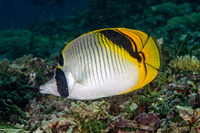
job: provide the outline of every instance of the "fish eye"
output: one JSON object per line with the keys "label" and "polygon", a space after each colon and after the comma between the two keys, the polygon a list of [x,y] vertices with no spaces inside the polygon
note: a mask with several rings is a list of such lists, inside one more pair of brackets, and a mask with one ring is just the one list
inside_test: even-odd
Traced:
{"label": "fish eye", "polygon": [[62,53],[60,53],[60,55],[58,59],[58,62],[60,66],[63,66],[64,65],[64,61]]}

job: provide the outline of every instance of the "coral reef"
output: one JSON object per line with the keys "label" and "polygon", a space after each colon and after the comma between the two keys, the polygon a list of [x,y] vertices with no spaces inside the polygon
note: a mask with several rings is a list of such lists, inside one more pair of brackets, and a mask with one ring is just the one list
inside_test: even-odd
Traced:
{"label": "coral reef", "polygon": [[103,122],[103,121],[109,117],[108,111],[110,106],[108,102],[104,101],[95,101],[91,103],[87,103],[79,101],[72,101],[65,98],[58,98],[54,96],[51,96],[45,97],[44,96],[37,100],[37,102],[35,98],[29,105],[27,109],[27,113],[28,119],[26,128],[36,129],[36,131],[51,131],[56,130],[65,131],[70,130],[82,132],[81,131],[89,132],[90,130],[93,131],[101,131],[107,124]]}
{"label": "coral reef", "polygon": [[[114,1],[108,0],[88,0],[88,9],[81,11],[77,11],[77,15],[67,19],[54,19],[32,24],[28,30],[10,30],[0,31],[0,86],[1,90],[0,97],[0,132],[12,130],[18,132],[118,132],[200,132],[200,120],[199,116],[200,108],[200,48],[199,15],[200,7],[197,1],[193,0],[182,3],[178,0],[157,0],[153,1],[145,0],[118,0]],[[143,88],[128,94],[87,101],[76,101],[50,95],[42,95],[38,93],[38,87],[53,76],[56,65],[56,59],[58,54],[67,43],[78,36],[89,31],[108,27],[124,27],[136,29],[144,31],[157,38],[161,38],[159,42],[161,46],[163,66],[155,80]],[[56,0],[47,1],[52,2],[57,4]],[[41,4],[39,0],[34,0]]]}
{"label": "coral reef", "polygon": [[0,73],[1,73],[0,80],[0,89],[1,87],[0,101],[1,105],[0,110],[1,117],[0,118],[1,121],[10,121],[10,123],[23,122],[25,108],[29,101],[38,94],[38,85],[44,83],[42,82],[48,81],[43,79],[43,78],[45,74],[47,78],[53,75],[55,66],[51,66],[52,70],[46,70],[47,67],[49,67],[45,60],[38,58],[32,58],[32,56],[31,55],[27,55],[17,59],[17,60],[13,61],[12,64],[7,60],[6,59],[1,62]]}
{"label": "coral reef", "polygon": [[[183,71],[172,71],[170,67],[163,74],[159,74],[157,78],[151,83],[142,89],[132,92],[128,94],[99,99],[98,100],[82,101],[71,100],[66,98],[51,96],[53,95],[44,95],[37,94],[37,90],[38,86],[51,78],[56,67],[56,63],[47,61],[39,58],[34,58],[30,55],[14,60],[11,65],[7,59],[1,62],[7,66],[1,68],[9,75],[3,74],[1,82],[2,93],[0,101],[3,106],[1,106],[1,120],[5,121],[4,125],[9,125],[13,128],[20,128],[24,131],[37,132],[129,132],[133,131],[138,132],[154,132],[158,131],[163,132],[191,131],[198,132],[200,127],[199,125],[200,93],[200,88],[199,79],[200,75],[198,72],[190,71],[186,73]],[[8,77],[12,78],[12,82],[8,82],[5,86],[5,82],[9,79]],[[7,115],[8,112],[10,117],[2,117]],[[181,123],[176,127],[177,123]],[[24,103],[22,107],[22,102]]]}
{"label": "coral reef", "polygon": [[[199,128],[199,121],[200,97],[200,88],[199,80],[200,74],[192,72],[188,73],[183,73],[179,71],[179,73],[173,73],[171,70],[172,75],[175,74],[174,80],[168,80],[167,77],[163,79],[159,77],[149,85],[143,89],[124,95],[116,96],[108,98],[103,98],[98,100],[86,101],[80,101],[70,100],[66,98],[51,96],[53,95],[37,96],[26,106],[26,111],[22,110],[17,111],[20,112],[26,117],[21,118],[24,122],[22,123],[15,121],[15,127],[21,127],[27,131],[36,132],[108,132],[127,132],[134,131],[139,132],[143,131],[150,132],[160,131],[162,132],[191,131],[198,132]],[[47,71],[53,68],[46,67]],[[176,128],[175,123],[180,123]],[[162,81],[166,78],[166,82]],[[163,76],[168,76],[167,74]]]}
{"label": "coral reef", "polygon": [[[180,73],[176,75],[174,80],[167,81],[170,83],[164,83],[158,78],[155,80],[148,86],[141,90],[124,95],[107,98],[103,98],[98,100],[86,101],[77,101],[66,99],[68,98],[56,97],[51,95],[34,98],[27,108],[27,121],[25,129],[40,132],[48,131],[46,132],[66,132],[64,131],[73,132],[127,132],[134,131],[139,132],[143,131],[150,132],[160,131],[165,132],[188,131],[192,130],[197,133],[199,129],[199,122],[200,94],[199,73],[190,72],[189,74]],[[174,127],[177,122],[180,123],[177,127]]]}
{"label": "coral reef", "polygon": [[169,67],[170,67],[175,70],[178,71],[186,71],[190,70],[191,71],[195,71],[200,73],[200,61],[197,57],[193,56],[191,57],[188,55],[184,55],[186,56],[178,56],[178,57],[174,59],[169,62]]}

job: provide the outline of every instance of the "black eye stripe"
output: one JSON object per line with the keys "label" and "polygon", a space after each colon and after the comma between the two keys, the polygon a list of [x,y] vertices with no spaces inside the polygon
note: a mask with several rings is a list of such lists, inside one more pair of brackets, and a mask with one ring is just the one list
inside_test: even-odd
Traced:
{"label": "black eye stripe", "polygon": [[68,97],[69,96],[68,87],[67,80],[64,73],[61,69],[57,68],[55,77],[57,85],[57,88],[60,95],[64,97]]}
{"label": "black eye stripe", "polygon": [[61,52],[58,60],[59,65],[62,66],[64,65],[64,61],[62,53]]}

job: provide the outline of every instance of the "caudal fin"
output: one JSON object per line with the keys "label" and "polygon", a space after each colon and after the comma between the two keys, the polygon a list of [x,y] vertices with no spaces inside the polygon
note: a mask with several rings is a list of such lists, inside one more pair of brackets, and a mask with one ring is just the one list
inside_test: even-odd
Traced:
{"label": "caudal fin", "polygon": [[161,65],[161,57],[160,50],[155,40],[150,36],[147,41],[143,49],[142,48],[142,53],[144,53],[145,58],[145,62],[147,74],[145,80],[144,79],[144,84],[147,84],[153,80],[157,75]]}
{"label": "caudal fin", "polygon": [[[155,40],[150,36],[149,36],[145,33],[141,31],[137,30],[128,29],[124,28],[121,28],[121,30],[131,37],[137,44],[141,44],[142,45],[137,45],[137,51],[134,52],[139,52],[141,51],[144,55],[145,59],[144,63],[146,68],[146,74],[145,78],[140,87],[147,84],[153,80],[157,75],[161,65],[161,57],[160,50]],[[127,31],[129,32],[126,32]]]}
{"label": "caudal fin", "polygon": [[145,33],[141,31],[137,30],[128,29],[124,28],[119,28],[119,30],[123,32],[125,34],[129,36],[137,45],[136,44],[135,48],[133,44],[133,50],[136,50],[133,52],[142,52],[144,56],[144,65],[146,73],[146,74],[142,80],[134,89],[140,88],[141,87],[147,84],[153,80],[157,75],[161,65],[161,61],[160,56],[161,56],[159,47],[158,46],[155,40],[150,36],[149,36]]}

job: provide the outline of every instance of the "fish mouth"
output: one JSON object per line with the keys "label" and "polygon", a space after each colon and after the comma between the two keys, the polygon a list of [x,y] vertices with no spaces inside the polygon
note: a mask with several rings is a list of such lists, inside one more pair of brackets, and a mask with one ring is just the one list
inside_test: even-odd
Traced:
{"label": "fish mouth", "polygon": [[45,89],[44,85],[40,86],[39,89],[40,93],[44,94],[48,93],[47,90],[48,89]]}
{"label": "fish mouth", "polygon": [[44,94],[45,92],[43,89],[39,91],[41,94]]}
{"label": "fish mouth", "polygon": [[60,95],[57,91],[57,90],[48,85],[46,85],[46,84],[41,86],[40,85],[39,90],[41,94],[49,94],[57,96],[61,96]]}
{"label": "fish mouth", "polygon": [[43,93],[44,89],[41,89],[39,88],[40,93]]}

